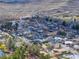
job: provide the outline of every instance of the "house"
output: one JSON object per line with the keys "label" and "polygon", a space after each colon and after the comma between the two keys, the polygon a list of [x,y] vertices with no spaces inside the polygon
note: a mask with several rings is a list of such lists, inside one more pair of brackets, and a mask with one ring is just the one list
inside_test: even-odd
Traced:
{"label": "house", "polygon": [[70,45],[75,44],[71,41],[65,41],[65,43],[64,41],[65,45]]}
{"label": "house", "polygon": [[79,45],[74,45],[73,48],[79,50]]}
{"label": "house", "polygon": [[74,43],[73,41],[65,41],[64,44],[69,47],[73,47]]}

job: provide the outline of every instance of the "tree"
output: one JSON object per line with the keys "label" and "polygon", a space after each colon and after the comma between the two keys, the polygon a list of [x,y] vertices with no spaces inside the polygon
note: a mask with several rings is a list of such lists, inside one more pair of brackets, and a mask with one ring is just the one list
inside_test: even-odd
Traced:
{"label": "tree", "polygon": [[79,24],[76,24],[71,27],[74,29],[79,30]]}
{"label": "tree", "polygon": [[62,24],[64,26],[66,26],[66,21],[63,21]]}
{"label": "tree", "polygon": [[59,33],[59,35],[66,36],[66,32],[62,31],[59,31],[58,35]]}

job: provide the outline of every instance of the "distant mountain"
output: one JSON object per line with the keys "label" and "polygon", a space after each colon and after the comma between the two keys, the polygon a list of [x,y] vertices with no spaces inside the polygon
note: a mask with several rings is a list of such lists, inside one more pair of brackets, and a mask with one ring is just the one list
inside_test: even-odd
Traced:
{"label": "distant mountain", "polygon": [[0,2],[7,3],[18,3],[29,2],[29,0],[0,0]]}
{"label": "distant mountain", "polygon": [[26,3],[30,2],[28,3],[35,2],[43,2],[47,3],[52,2],[57,3],[65,0],[0,0],[0,2],[9,3]]}
{"label": "distant mountain", "polygon": [[39,2],[41,0],[0,0],[0,2],[9,3],[27,3],[30,2],[28,3],[33,2]]}

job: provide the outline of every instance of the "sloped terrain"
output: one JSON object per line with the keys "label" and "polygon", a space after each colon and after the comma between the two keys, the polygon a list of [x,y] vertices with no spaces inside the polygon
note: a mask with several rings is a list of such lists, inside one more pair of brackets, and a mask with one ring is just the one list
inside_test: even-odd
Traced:
{"label": "sloped terrain", "polygon": [[[17,18],[21,16],[24,16],[31,15],[39,13],[47,15],[54,15],[55,14],[56,15],[61,14],[65,14],[65,13],[69,15],[72,15],[70,14],[74,15],[79,14],[78,10],[79,12],[79,7],[78,9],[79,5],[79,0],[24,0],[22,1],[26,1],[30,3],[12,3],[14,4],[10,3],[0,3],[0,19],[11,18]],[[0,0],[1,1],[7,1],[5,0]],[[15,0],[10,0],[11,1],[15,1]],[[17,1],[18,1],[20,0],[16,0]]]}
{"label": "sloped terrain", "polygon": [[51,14],[60,14],[58,15],[62,14],[73,15],[79,15],[79,0],[68,0],[66,4],[61,6],[58,8],[46,11],[46,13],[50,15]]}

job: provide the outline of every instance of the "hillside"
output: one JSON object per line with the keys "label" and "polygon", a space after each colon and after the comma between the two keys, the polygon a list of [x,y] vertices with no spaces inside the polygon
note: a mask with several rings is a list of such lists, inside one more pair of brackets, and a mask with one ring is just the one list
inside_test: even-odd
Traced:
{"label": "hillside", "polygon": [[[56,14],[54,15],[66,14],[70,15],[73,14],[71,15],[79,14],[78,10],[79,12],[79,7],[78,9],[79,5],[77,4],[79,4],[79,0],[39,0],[41,1],[37,0],[24,0],[22,1],[27,1],[30,3],[12,3],[14,4],[10,3],[0,3],[0,19],[11,18],[17,18],[21,16],[32,15],[37,13],[41,13],[47,15],[53,15]],[[6,1],[4,0],[0,0],[1,1]],[[20,1],[18,0],[16,0],[16,1]],[[13,0],[11,0],[13,1],[15,1]]]}

